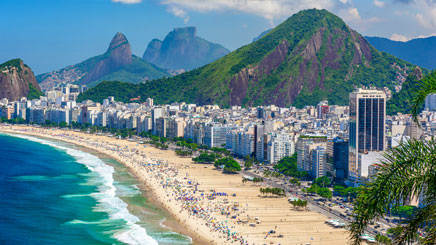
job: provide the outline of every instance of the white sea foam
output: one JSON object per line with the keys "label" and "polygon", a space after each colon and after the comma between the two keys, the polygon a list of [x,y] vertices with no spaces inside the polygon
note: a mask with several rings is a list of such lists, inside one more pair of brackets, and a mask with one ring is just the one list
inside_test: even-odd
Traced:
{"label": "white sea foam", "polygon": [[[63,150],[76,159],[76,161],[86,166],[92,173],[90,179],[93,183],[97,182],[98,192],[90,194],[92,197],[96,199],[98,203],[94,211],[103,211],[108,213],[110,219],[118,220],[121,219],[126,222],[126,227],[114,233],[114,238],[124,243],[131,244],[149,244],[151,245],[158,244],[156,240],[149,236],[144,228],[136,223],[140,221],[139,218],[129,213],[126,203],[116,196],[116,189],[113,178],[114,168],[106,164],[99,158],[91,154],[59,145],[51,141],[30,136],[18,135],[12,134],[13,136],[22,138],[51,146]],[[82,223],[84,222],[75,220],[71,223]]]}

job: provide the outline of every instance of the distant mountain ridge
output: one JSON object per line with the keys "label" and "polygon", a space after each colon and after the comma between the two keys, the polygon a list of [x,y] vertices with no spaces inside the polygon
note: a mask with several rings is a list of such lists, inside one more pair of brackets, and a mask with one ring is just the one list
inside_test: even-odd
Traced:
{"label": "distant mountain ridge", "polygon": [[222,57],[230,52],[229,50],[218,44],[212,43],[197,36],[196,31],[196,27],[188,27],[184,28],[176,28],[167,35],[163,41],[154,38],[148,45],[143,57],[144,60],[163,68],[175,70],[181,69],[188,70],[194,69],[210,63]]}
{"label": "distant mountain ridge", "polygon": [[383,51],[400,58],[424,68],[431,69],[436,69],[436,36],[430,37],[413,39],[406,42],[396,41],[391,40],[387,38],[377,37],[365,37],[373,46],[381,51]]}
{"label": "distant mountain ridge", "polygon": [[270,29],[266,30],[259,34],[257,37],[253,38],[252,42],[255,42],[260,39],[271,31],[273,29]]}
{"label": "distant mountain ridge", "polygon": [[14,101],[18,100],[23,97],[27,97],[30,99],[35,99],[42,95],[40,88],[32,71],[21,59],[14,59],[1,64],[0,65],[0,99],[5,98],[9,100]]}
{"label": "distant mountain ridge", "polygon": [[87,91],[81,98],[98,101],[117,93],[116,99],[127,100],[138,96],[142,98],[153,97],[156,103],[168,103],[179,101],[201,104],[216,104],[226,107],[234,105],[253,106],[271,104],[284,107],[291,106],[302,107],[306,105],[315,105],[322,100],[329,100],[330,104],[344,105],[348,104],[348,95],[355,87],[364,86],[387,87],[393,91],[404,82],[415,66],[410,63],[378,50],[372,46],[358,33],[345,24],[340,18],[325,10],[309,9],[295,14],[256,41],[232,52],[212,63],[174,77],[151,81],[145,84],[133,85],[116,82],[107,82]]}
{"label": "distant mountain ridge", "polygon": [[112,39],[108,48],[104,54],[90,58],[78,64],[66,67],[60,70],[38,75],[37,79],[43,89],[49,89],[60,83],[71,83],[92,86],[101,81],[106,79],[117,80],[122,80],[128,82],[137,83],[170,75],[164,70],[144,61],[138,57],[132,55],[131,47],[126,37],[121,33],[117,33]]}

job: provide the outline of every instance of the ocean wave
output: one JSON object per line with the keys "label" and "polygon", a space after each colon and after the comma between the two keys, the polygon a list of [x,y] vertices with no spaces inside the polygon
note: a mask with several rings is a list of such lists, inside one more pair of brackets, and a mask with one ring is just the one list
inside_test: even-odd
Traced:
{"label": "ocean wave", "polygon": [[[123,220],[126,222],[126,226],[114,233],[113,237],[121,242],[129,244],[149,244],[151,245],[158,244],[156,240],[149,236],[144,228],[136,223],[140,221],[139,218],[131,214],[127,209],[128,205],[118,197],[116,195],[116,189],[113,178],[114,168],[104,163],[100,158],[88,153],[74,149],[59,145],[51,141],[30,136],[10,134],[10,135],[47,145],[59,149],[63,150],[68,154],[76,159],[77,162],[86,166],[92,173],[89,177],[91,183],[96,184],[98,191],[89,195],[98,201],[95,211],[102,211],[107,213],[110,219],[117,220]],[[85,221],[72,220],[68,223],[79,223],[84,224]]]}
{"label": "ocean wave", "polygon": [[63,195],[60,197],[68,199],[73,198],[89,197],[92,195],[89,194],[67,194]]}

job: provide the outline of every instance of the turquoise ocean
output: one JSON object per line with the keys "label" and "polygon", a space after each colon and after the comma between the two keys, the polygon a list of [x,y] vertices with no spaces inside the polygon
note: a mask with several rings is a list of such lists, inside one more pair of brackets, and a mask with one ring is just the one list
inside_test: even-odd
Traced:
{"label": "turquoise ocean", "polygon": [[130,175],[125,167],[119,163],[95,152],[88,152],[74,145],[28,136],[0,134],[0,244],[152,244],[191,244],[190,238],[175,232],[164,226],[163,222],[171,216],[148,202],[141,188],[137,188],[140,184],[134,177]]}

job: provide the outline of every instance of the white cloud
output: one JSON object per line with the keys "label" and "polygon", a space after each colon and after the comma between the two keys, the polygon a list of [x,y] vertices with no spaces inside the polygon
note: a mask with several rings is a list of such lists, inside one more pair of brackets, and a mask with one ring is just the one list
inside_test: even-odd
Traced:
{"label": "white cloud", "polygon": [[338,0],[343,4],[347,4],[349,1],[350,0]]}
{"label": "white cloud", "polygon": [[405,42],[409,40],[410,39],[405,36],[400,34],[393,34],[389,39],[393,40],[394,41],[398,41]]}
{"label": "white cloud", "polygon": [[377,23],[383,22],[384,20],[383,19],[378,17],[373,16],[375,17],[362,18],[357,8],[351,7],[350,8],[346,8],[339,10],[338,15],[340,17],[349,25],[353,28],[359,31],[364,31],[368,30],[372,26]]}
{"label": "white cloud", "polygon": [[127,4],[135,4],[140,3],[143,1],[141,0],[112,0],[112,2]]}
{"label": "white cloud", "polygon": [[381,8],[385,6],[385,2],[377,0],[374,0],[373,3],[374,5]]}
{"label": "white cloud", "polygon": [[344,9],[340,10],[338,14],[343,20],[347,22],[351,22],[361,20],[360,14],[359,13],[357,9],[358,8],[347,8],[349,9]]}
{"label": "white cloud", "polygon": [[407,37],[403,35],[399,34],[394,34],[388,39],[394,40],[392,41],[397,41],[406,42],[413,39],[422,38],[426,38],[434,36],[436,36],[436,33],[430,33],[432,34],[425,35],[421,35],[413,37]]}
{"label": "white cloud", "polygon": [[167,11],[171,13],[175,16],[184,19],[184,23],[186,24],[189,20],[190,18],[184,10],[179,8],[175,6],[169,6],[167,9]]}
{"label": "white cloud", "polygon": [[409,9],[412,9],[415,14],[412,14],[408,12],[405,13],[411,16],[417,21],[419,25],[425,28],[434,30],[436,27],[436,1],[434,0],[397,0],[397,2],[399,2],[406,3],[410,5]]}
{"label": "white cloud", "polygon": [[325,9],[333,8],[335,0],[206,0],[162,0],[161,3],[168,6],[180,9],[202,12],[217,11],[227,11],[232,10],[245,13],[254,14],[265,18],[271,21],[280,18],[289,16],[301,10],[310,8]]}
{"label": "white cloud", "polygon": [[419,24],[424,27],[429,29],[433,29],[436,28],[436,8],[429,8],[420,13],[416,14],[415,17]]}

